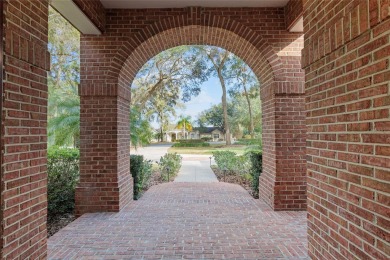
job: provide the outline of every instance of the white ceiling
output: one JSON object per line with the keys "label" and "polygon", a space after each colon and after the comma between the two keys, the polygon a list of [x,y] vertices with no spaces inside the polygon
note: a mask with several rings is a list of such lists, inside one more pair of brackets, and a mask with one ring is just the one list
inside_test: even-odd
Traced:
{"label": "white ceiling", "polygon": [[51,0],[50,5],[56,10],[67,20],[76,28],[83,34],[89,34],[98,35],[102,33],[100,31],[93,23],[80,9],[72,0]]}
{"label": "white ceiling", "polygon": [[179,8],[192,6],[213,7],[283,7],[287,4],[288,0],[175,0],[112,0],[101,0],[101,1],[105,8],[109,9],[120,8],[126,9],[127,8]]}

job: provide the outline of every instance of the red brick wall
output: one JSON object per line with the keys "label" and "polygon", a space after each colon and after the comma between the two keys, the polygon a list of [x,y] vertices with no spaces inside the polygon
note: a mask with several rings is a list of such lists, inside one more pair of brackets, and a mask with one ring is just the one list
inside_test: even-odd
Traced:
{"label": "red brick wall", "polygon": [[47,52],[48,30],[47,18],[48,14],[48,1],[36,0],[14,0],[0,2],[4,10],[4,20],[2,27],[4,34],[4,62],[2,94],[1,129],[2,138],[1,143],[1,207],[2,211],[1,226],[2,233],[1,240],[1,258],[6,259],[37,259],[46,257],[46,210],[47,206],[46,147],[47,91],[47,74],[50,64],[49,53]]}
{"label": "red brick wall", "polygon": [[80,183],[76,190],[76,215],[79,216],[88,212],[117,212],[132,200],[132,180],[129,169],[129,145],[130,141],[129,130],[129,101],[115,96],[87,96],[83,95],[81,98],[81,116],[80,129],[81,135],[80,152],[81,156],[80,161]]}
{"label": "red brick wall", "polygon": [[293,26],[294,26],[298,19],[302,17],[303,13],[303,0],[289,0],[289,1],[285,7],[285,15],[286,29],[288,30]]}
{"label": "red brick wall", "polygon": [[103,32],[105,31],[106,22],[105,11],[104,7],[100,1],[101,0],[73,0],[73,1],[86,15],[102,33]]}
{"label": "red brick wall", "polygon": [[[208,44],[222,47],[236,54],[249,64],[262,83],[263,111],[270,111],[264,114],[264,156],[265,156],[263,177],[268,180],[261,185],[262,197],[276,210],[291,209],[301,210],[306,208],[304,141],[305,135],[304,120],[305,116],[303,112],[304,106],[302,97],[304,92],[303,77],[300,62],[300,56],[303,45],[302,34],[285,31],[284,8],[207,8],[193,7],[191,8],[164,9],[108,10],[106,30],[102,36],[81,36],[81,84],[80,95],[85,96],[118,96],[126,100],[130,98],[130,85],[136,74],[146,61],[162,51],[183,44]],[[89,164],[93,156],[88,155],[82,160]],[[87,143],[91,129],[84,134]],[[96,146],[92,144],[88,147],[84,151]],[[104,121],[104,112],[99,120]]]}
{"label": "red brick wall", "polygon": [[[89,47],[90,53],[94,53],[95,57],[99,58],[100,64],[94,63],[94,70],[86,70],[82,80],[86,80],[88,77],[99,75],[99,83],[108,82],[110,91],[115,91],[118,76],[128,56],[143,42],[162,31],[188,25],[202,25],[208,27],[227,29],[244,38],[247,37],[249,42],[266,53],[271,53],[276,57],[270,63],[274,68],[274,73],[283,75],[285,69],[280,63],[285,56],[295,56],[299,57],[303,42],[302,34],[290,33],[285,30],[284,8],[195,8],[160,9],[153,9],[107,10],[107,19],[106,32],[100,37],[85,37],[84,42],[91,41],[93,46]],[[265,42],[273,50],[263,50]],[[295,76],[288,75],[287,81],[294,81]],[[283,81],[287,79],[282,75],[275,80]],[[102,88],[100,83],[98,88]]]}
{"label": "red brick wall", "polygon": [[390,79],[389,60],[390,54],[390,16],[388,0],[337,1],[321,1],[305,0],[304,8],[305,47],[303,53],[303,64],[306,75],[306,93],[308,136],[307,144],[308,176],[308,219],[309,250],[312,259],[389,259],[390,251],[389,245],[390,179],[390,123],[389,119],[390,101],[389,83]]}

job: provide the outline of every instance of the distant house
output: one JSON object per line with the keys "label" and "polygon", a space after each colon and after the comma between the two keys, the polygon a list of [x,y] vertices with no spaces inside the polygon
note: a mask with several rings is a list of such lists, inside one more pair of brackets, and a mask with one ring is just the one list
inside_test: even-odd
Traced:
{"label": "distant house", "polygon": [[212,141],[225,141],[225,135],[224,131],[220,128],[216,127],[195,127],[192,132],[189,133],[189,139],[195,139],[208,138]]}
{"label": "distant house", "polygon": [[184,132],[183,129],[179,129],[177,128],[166,131],[164,135],[164,140],[168,142],[173,142],[180,139],[194,139],[209,138],[210,141],[225,141],[225,135],[224,131],[220,128],[216,127],[196,127],[191,131],[187,132],[189,131]]}
{"label": "distant house", "polygon": [[175,142],[176,140],[183,139],[184,133],[182,129],[177,128],[177,126],[173,124],[169,124],[167,127],[167,129],[164,133],[163,140],[166,142]]}

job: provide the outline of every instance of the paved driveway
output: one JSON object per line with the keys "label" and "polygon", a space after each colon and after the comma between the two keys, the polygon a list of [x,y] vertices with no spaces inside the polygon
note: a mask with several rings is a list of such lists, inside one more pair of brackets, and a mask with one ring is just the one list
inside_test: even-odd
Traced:
{"label": "paved driveway", "polygon": [[155,186],[148,190],[140,200],[131,203],[119,213],[104,213],[86,214],[81,217],[60,231],[48,240],[48,259],[55,259],[235,259],[307,259],[306,212],[273,212],[263,201],[253,199],[242,187],[232,184],[219,182],[215,183],[168,183]]}

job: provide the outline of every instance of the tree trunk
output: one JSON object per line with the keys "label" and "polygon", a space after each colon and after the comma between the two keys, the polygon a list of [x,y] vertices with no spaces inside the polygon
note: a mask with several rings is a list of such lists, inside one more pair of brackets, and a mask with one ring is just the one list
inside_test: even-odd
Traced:
{"label": "tree trunk", "polygon": [[186,123],[184,120],[184,139],[188,139],[186,137]]}
{"label": "tree trunk", "polygon": [[163,117],[162,113],[158,113],[158,115],[160,118],[160,124],[161,122],[160,130],[160,134],[161,142],[163,142],[163,125],[164,127]]}
{"label": "tree trunk", "polygon": [[206,50],[205,52],[208,57],[213,64],[215,69],[216,69],[217,74],[220,81],[223,93],[222,98],[223,115],[224,119],[225,137],[226,141],[226,145],[231,145],[231,140],[230,129],[228,120],[227,103],[227,97],[225,81],[222,72],[224,65],[228,56],[228,51],[225,50],[225,52],[221,54],[219,54],[222,59],[221,60],[220,64],[217,64],[214,60],[212,56]]}
{"label": "tree trunk", "polygon": [[222,102],[224,121],[225,135],[226,145],[231,145],[231,140],[230,129],[228,120],[227,101],[227,94],[226,87],[224,79],[220,70],[218,70],[218,75],[221,85],[223,93],[222,96]]}
{"label": "tree trunk", "polygon": [[249,95],[248,96],[247,90],[245,85],[245,83],[243,87],[244,89],[245,95],[248,105],[249,115],[250,121],[250,125],[249,129],[250,133],[252,139],[254,139],[254,124],[253,120],[252,111]]}

